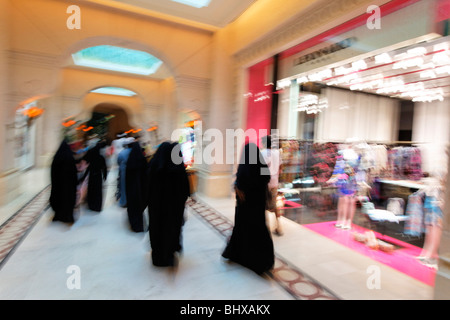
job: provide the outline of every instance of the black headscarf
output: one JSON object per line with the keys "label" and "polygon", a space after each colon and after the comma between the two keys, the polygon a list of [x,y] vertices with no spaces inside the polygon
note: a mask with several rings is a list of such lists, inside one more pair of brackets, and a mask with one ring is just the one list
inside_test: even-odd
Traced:
{"label": "black headscarf", "polygon": [[268,183],[270,179],[270,173],[267,165],[259,149],[255,143],[249,143],[244,146],[241,156],[239,164],[236,175],[236,187],[245,192],[250,194],[255,187],[259,190],[260,188]]}
{"label": "black headscarf", "polygon": [[54,156],[51,166],[51,187],[50,204],[55,213],[54,216],[53,221],[60,221],[70,223],[74,223],[74,218],[73,211],[76,203],[77,185],[78,181],[76,163],[71,148],[64,139]]}

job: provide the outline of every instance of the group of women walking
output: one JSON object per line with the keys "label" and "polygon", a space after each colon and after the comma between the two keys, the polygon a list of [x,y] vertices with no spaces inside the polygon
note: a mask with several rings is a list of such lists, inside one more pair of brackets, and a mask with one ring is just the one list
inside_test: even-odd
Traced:
{"label": "group of women walking", "polygon": [[[174,266],[176,262],[176,253],[182,250],[182,231],[186,201],[190,195],[189,179],[182,159],[181,145],[173,142],[163,142],[148,162],[137,140],[129,145],[130,150],[126,164],[125,178],[126,206],[131,230],[135,232],[145,232],[144,211],[148,208],[148,229],[150,241],[152,262],[156,266]],[[271,235],[267,226],[265,212],[266,208],[267,186],[271,176],[263,173],[262,169],[267,168],[259,149],[255,144],[250,143],[245,145],[236,175],[235,187],[236,193],[235,223],[232,234],[222,254],[224,258],[242,265],[259,274],[270,271],[274,264],[274,250]],[[64,140],[54,157],[51,169],[52,189],[50,199],[50,203],[55,213],[53,220],[71,223],[75,221],[73,214],[75,206],[78,180],[76,163],[71,148]],[[87,194],[88,207],[95,211],[101,211],[102,200],[97,188],[100,181],[106,179],[107,172],[96,145],[86,156],[89,172],[88,191],[90,182],[94,190]],[[94,199],[90,205],[90,195]]]}

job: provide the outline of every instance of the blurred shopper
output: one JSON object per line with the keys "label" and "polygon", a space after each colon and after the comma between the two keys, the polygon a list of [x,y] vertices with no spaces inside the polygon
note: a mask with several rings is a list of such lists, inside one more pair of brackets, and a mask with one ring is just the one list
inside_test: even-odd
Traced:
{"label": "blurred shopper", "polygon": [[148,174],[149,180],[148,196],[149,229],[150,243],[152,250],[152,261],[154,266],[172,266],[176,265],[176,252],[182,251],[182,241],[181,237],[184,218],[185,203],[190,194],[189,182],[184,163],[182,162],[181,147],[179,143],[164,142],[159,147],[155,154],[150,161]]}
{"label": "blurred shopper", "polygon": [[117,163],[117,158],[120,153],[123,149],[123,144],[124,142],[127,138],[127,134],[125,133],[121,133],[116,135],[116,139],[114,139],[111,143],[111,150],[112,148],[111,155],[111,166],[114,167]]}
{"label": "blurred shopper", "polygon": [[258,147],[253,142],[245,145],[237,171],[235,184],[236,196],[235,223],[232,234],[226,247],[222,255],[225,258],[240,264],[252,270],[258,274],[262,274],[271,270],[274,264],[274,251],[273,242],[268,228],[266,224],[266,190],[271,176],[267,174],[268,168],[263,159]]}
{"label": "blurred shopper", "polygon": [[89,174],[87,161],[83,158],[76,160],[78,182],[77,187],[77,198],[75,207],[79,210],[80,207],[85,201],[87,193],[88,179],[88,174]]}
{"label": "blurred shopper", "polygon": [[121,150],[117,157],[117,162],[119,169],[118,175],[117,198],[121,207],[126,207],[127,203],[126,196],[126,166],[131,149],[129,147],[130,144],[134,142],[134,138],[128,138],[122,141],[122,152]]}
{"label": "blurred shopper", "polygon": [[50,204],[54,212],[53,221],[59,221],[68,223],[72,223],[75,221],[74,216],[74,209],[76,202],[78,180],[76,162],[71,149],[65,140],[63,140],[59,148],[55,154],[51,166],[51,187]]}
{"label": "blurred shopper", "polygon": [[144,232],[144,225],[143,212],[147,204],[147,182],[146,178],[147,170],[147,163],[140,146],[139,142],[134,142],[129,145],[130,151],[126,165],[125,182],[125,188],[127,207],[127,213],[131,229],[135,232]]}
{"label": "blurred shopper", "polygon": [[103,205],[103,182],[106,181],[108,172],[107,173],[107,168],[105,158],[101,155],[100,150],[102,146],[102,142],[97,142],[97,144],[90,149],[89,149],[84,158],[88,164],[88,182],[86,198],[87,204],[89,209],[96,212],[101,212]]}
{"label": "blurred shopper", "polygon": [[269,191],[267,197],[268,195],[267,204],[267,210],[274,213],[276,218],[275,221],[276,221],[275,234],[279,235],[283,235],[280,219],[281,214],[279,209],[276,204],[277,200],[279,180],[279,174],[281,161],[280,152],[277,148],[272,149],[272,136],[266,136],[261,139],[261,141],[264,148],[261,151],[261,152],[268,167],[270,171],[270,180],[268,186]]}

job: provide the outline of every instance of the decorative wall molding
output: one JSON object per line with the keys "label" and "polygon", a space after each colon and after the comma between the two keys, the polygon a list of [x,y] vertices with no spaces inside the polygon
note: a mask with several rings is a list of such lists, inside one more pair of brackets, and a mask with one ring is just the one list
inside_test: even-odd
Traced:
{"label": "decorative wall molding", "polygon": [[[268,58],[281,51],[301,42],[301,39],[307,39],[322,32],[321,28],[327,26],[336,21],[336,26],[338,19],[351,13],[356,13],[360,11],[360,14],[365,13],[367,6],[380,1],[362,0],[335,0],[331,1],[323,0],[315,3],[299,13],[292,18],[287,20],[279,26],[273,29],[262,37],[234,54],[234,58],[239,65],[247,65]],[[332,28],[328,26],[326,29]]]}
{"label": "decorative wall molding", "polygon": [[18,65],[37,67],[52,68],[58,68],[58,58],[57,56],[39,52],[25,51],[8,50],[8,58],[11,64]]}
{"label": "decorative wall molding", "polygon": [[193,88],[210,89],[211,85],[211,79],[197,77],[186,75],[180,75],[175,78],[176,86],[176,87]]}

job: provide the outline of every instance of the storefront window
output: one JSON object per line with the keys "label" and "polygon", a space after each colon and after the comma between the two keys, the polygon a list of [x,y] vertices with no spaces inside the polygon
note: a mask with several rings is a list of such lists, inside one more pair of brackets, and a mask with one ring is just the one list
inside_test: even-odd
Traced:
{"label": "storefront window", "polygon": [[[373,51],[357,51],[363,46],[357,31],[341,35],[340,39],[357,39],[352,44],[328,55],[325,44],[320,44],[321,56],[316,60],[315,47],[309,48],[304,54],[287,60],[282,68],[288,76],[278,81],[277,89],[283,91],[280,97],[279,127],[282,162],[280,170],[280,191],[286,200],[281,209],[285,217],[340,243],[409,275],[432,286],[437,266],[437,243],[429,244],[443,223],[444,183],[447,179],[448,147],[450,140],[449,78],[450,72],[450,38],[444,35],[428,34],[377,47],[375,38],[364,37],[363,44],[371,44]],[[420,1],[407,9],[413,11],[427,4]]]}

